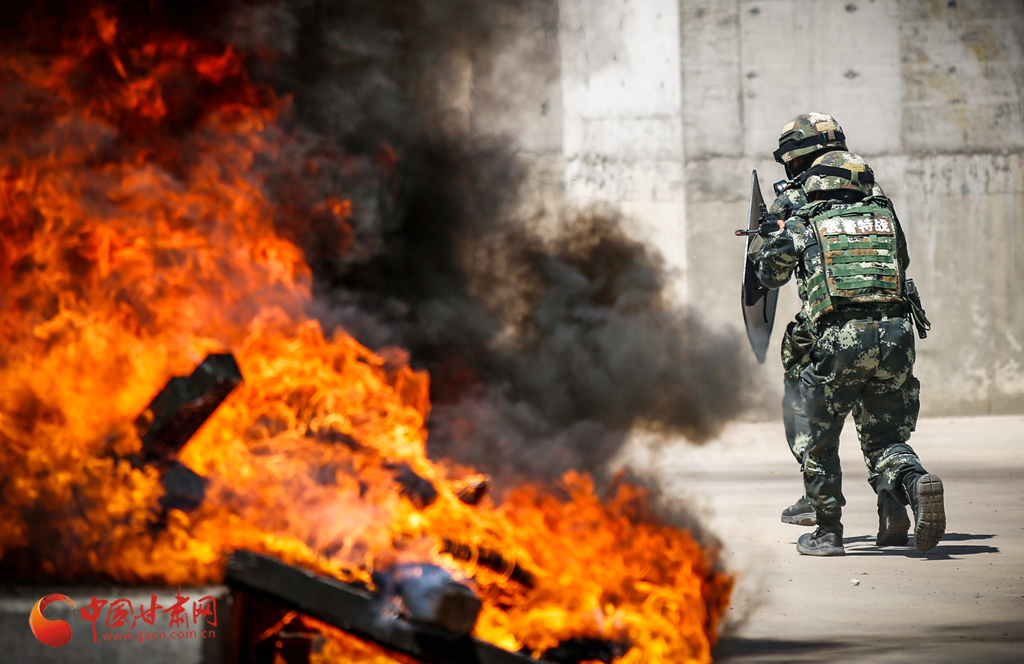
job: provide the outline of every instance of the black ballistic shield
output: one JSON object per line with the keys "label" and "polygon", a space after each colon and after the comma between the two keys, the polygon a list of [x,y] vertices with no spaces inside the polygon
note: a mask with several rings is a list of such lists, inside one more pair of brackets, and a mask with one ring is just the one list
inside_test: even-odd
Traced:
{"label": "black ballistic shield", "polygon": [[[742,281],[741,303],[748,340],[759,363],[764,363],[774,321],[779,290],[771,290],[762,286],[757,278],[753,261],[749,258],[748,253],[751,245],[758,236],[749,234],[745,247]],[[748,230],[756,230],[766,209],[761,193],[757,174],[755,169],[752,174],[747,226]]]}

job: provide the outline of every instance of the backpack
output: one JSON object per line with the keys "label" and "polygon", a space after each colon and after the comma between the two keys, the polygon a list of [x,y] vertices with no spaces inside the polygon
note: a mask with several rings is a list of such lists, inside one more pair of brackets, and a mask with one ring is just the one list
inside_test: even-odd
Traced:
{"label": "backpack", "polygon": [[[824,315],[853,305],[906,304],[904,278],[898,257],[899,251],[896,219],[886,199],[870,198],[854,204],[841,204],[825,201],[806,206],[796,213],[808,222],[807,257],[805,261],[807,299],[804,303],[805,317],[813,324]],[[815,244],[819,251],[811,250]]]}

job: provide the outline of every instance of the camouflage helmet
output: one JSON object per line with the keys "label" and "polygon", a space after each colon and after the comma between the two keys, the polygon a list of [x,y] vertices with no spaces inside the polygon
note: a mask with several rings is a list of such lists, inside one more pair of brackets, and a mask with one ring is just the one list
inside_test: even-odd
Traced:
{"label": "camouflage helmet", "polygon": [[873,172],[863,157],[846,151],[830,151],[814,160],[810,168],[800,175],[803,188],[808,197],[818,198],[822,195],[812,196],[813,192],[825,192],[841,190],[851,190],[866,195],[871,195],[875,181]]}
{"label": "camouflage helmet", "polygon": [[782,133],[779,139],[779,149],[772,154],[779,164],[788,164],[796,158],[821,151],[828,148],[846,150],[845,136],[839,124],[831,115],[812,112],[799,115],[783,127]]}

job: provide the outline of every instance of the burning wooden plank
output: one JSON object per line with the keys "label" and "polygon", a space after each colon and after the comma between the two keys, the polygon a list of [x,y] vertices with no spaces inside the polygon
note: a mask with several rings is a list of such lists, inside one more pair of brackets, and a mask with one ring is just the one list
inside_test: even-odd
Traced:
{"label": "burning wooden plank", "polygon": [[230,557],[225,580],[232,587],[270,599],[281,605],[318,619],[352,634],[414,657],[428,664],[540,664],[545,662],[521,653],[514,653],[463,634],[457,634],[395,615],[388,615],[388,603],[382,598],[330,578],[320,577],[301,569],[290,566],[272,558],[247,551],[237,551]]}
{"label": "burning wooden plank", "polygon": [[172,378],[135,421],[135,426],[142,441],[142,459],[145,464],[165,465],[180,450],[231,392],[242,382],[242,376],[234,357],[230,354],[209,354],[190,376]]}
{"label": "burning wooden plank", "polygon": [[528,588],[535,588],[536,580],[534,574],[513,560],[509,560],[500,553],[484,548],[470,546],[445,537],[443,551],[451,555],[458,560],[469,561],[474,561],[479,565],[501,574],[507,574],[509,578]]}
{"label": "burning wooden plank", "polygon": [[167,510],[176,509],[188,512],[195,510],[204,499],[208,480],[175,459],[176,455],[223,401],[243,380],[235,358],[230,354],[211,354],[187,377],[172,377],[134,423],[142,444],[141,453],[127,457],[136,468],[151,464],[161,471],[160,480],[165,492],[159,501],[161,512],[156,528],[162,529],[166,524]]}

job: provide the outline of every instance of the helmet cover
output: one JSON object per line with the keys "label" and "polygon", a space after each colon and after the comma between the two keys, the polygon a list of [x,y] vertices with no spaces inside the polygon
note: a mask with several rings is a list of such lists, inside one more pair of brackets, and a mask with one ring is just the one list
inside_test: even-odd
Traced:
{"label": "helmet cover", "polygon": [[788,164],[795,158],[818,152],[828,148],[846,150],[845,135],[840,125],[832,116],[824,113],[811,112],[799,115],[783,127],[779,142],[779,149],[772,154],[779,164]]}
{"label": "helmet cover", "polygon": [[868,196],[872,194],[874,179],[873,171],[863,157],[846,151],[830,151],[814,160],[811,166],[800,177],[805,192],[809,197],[813,192],[820,191],[852,190]]}

